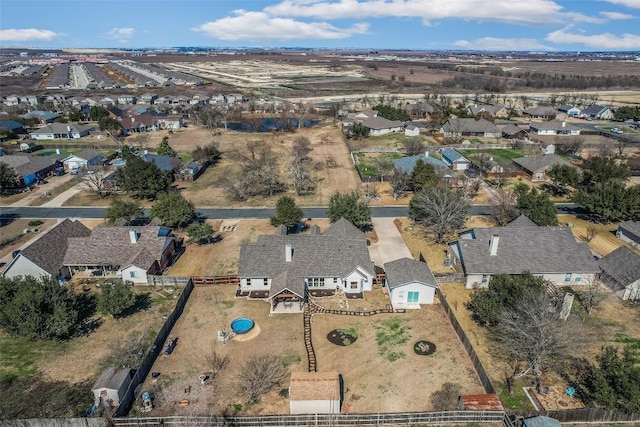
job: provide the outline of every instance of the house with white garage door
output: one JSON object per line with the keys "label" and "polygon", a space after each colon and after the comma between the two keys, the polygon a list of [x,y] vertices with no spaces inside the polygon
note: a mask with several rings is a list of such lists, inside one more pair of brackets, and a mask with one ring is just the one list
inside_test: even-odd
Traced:
{"label": "house with white garage door", "polygon": [[419,309],[421,304],[433,304],[438,285],[434,276],[427,263],[407,258],[402,258],[384,264],[385,276],[385,285],[390,297],[391,304],[394,309]]}

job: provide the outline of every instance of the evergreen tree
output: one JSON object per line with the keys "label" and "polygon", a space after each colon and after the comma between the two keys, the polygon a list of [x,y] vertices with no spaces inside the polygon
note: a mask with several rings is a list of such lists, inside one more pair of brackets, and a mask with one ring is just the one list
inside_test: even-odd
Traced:
{"label": "evergreen tree", "polygon": [[626,163],[620,163],[615,159],[611,157],[596,156],[588,159],[585,163],[584,168],[584,181],[587,183],[600,183],[612,180],[627,180],[630,175],[630,169]]}
{"label": "evergreen tree", "polygon": [[210,224],[205,221],[201,222],[194,222],[190,224],[186,229],[188,237],[199,244],[205,243],[211,240],[212,235],[214,230]]}
{"label": "evergreen tree", "polygon": [[0,162],[0,193],[2,193],[8,188],[14,187],[17,183],[17,175],[14,169],[6,163]]}
{"label": "evergreen tree", "polygon": [[171,185],[172,179],[170,174],[162,171],[152,162],[147,162],[136,156],[130,156],[125,165],[117,170],[117,179],[121,189],[126,192],[131,194],[134,198],[142,198],[150,200],[154,200],[160,192],[166,192]]}
{"label": "evergreen tree", "polygon": [[416,163],[413,170],[410,175],[410,183],[413,190],[415,192],[419,191],[426,188],[435,186],[437,182],[437,177],[434,166],[429,163],[425,163],[423,160],[419,159]]}
{"label": "evergreen tree", "polygon": [[177,152],[169,145],[169,140],[168,136],[164,136],[160,144],[157,149],[157,154],[160,155],[164,155],[173,157],[177,156]]}
{"label": "evergreen tree", "polygon": [[190,223],[196,216],[195,206],[192,202],[186,199],[178,191],[170,191],[170,192],[160,194],[150,210],[150,216],[161,220],[164,225],[171,228],[182,227]]}
{"label": "evergreen tree", "polygon": [[113,223],[121,219],[125,220],[127,224],[131,222],[134,219],[143,215],[143,210],[136,201],[125,201],[118,199],[111,200],[111,202],[109,207],[105,213],[105,218],[108,222]]}
{"label": "evergreen tree", "polygon": [[120,280],[114,280],[101,285],[97,308],[100,313],[104,315],[111,315],[114,317],[121,315],[124,311],[134,305],[136,298],[135,294],[133,291],[133,286],[126,283]]}
{"label": "evergreen tree", "polygon": [[297,226],[303,217],[303,212],[301,208],[297,206],[293,197],[287,196],[281,196],[276,203],[276,210],[274,215],[270,217],[270,223],[275,227],[282,225],[286,226],[288,231],[294,230]]}
{"label": "evergreen tree", "polygon": [[554,187],[554,192],[558,195],[565,194],[567,186],[574,186],[580,181],[580,175],[577,169],[572,166],[564,164],[555,164],[550,169],[547,174],[551,180]]}
{"label": "evergreen tree", "polygon": [[615,180],[606,182],[598,183],[590,190],[581,190],[576,193],[572,200],[586,209],[595,221],[607,223],[627,221],[625,220],[640,221],[640,185],[628,187],[623,181]]}
{"label": "evergreen tree", "polygon": [[536,224],[540,226],[554,226],[558,224],[557,217],[557,210],[547,194],[540,192],[534,187],[530,187],[522,183],[518,183],[514,189],[517,199],[517,207],[521,214],[524,214]]}
{"label": "evergreen tree", "polygon": [[371,222],[371,209],[366,201],[360,199],[360,195],[356,189],[351,192],[345,193],[335,192],[331,195],[327,212],[327,216],[332,224],[342,218],[346,219],[361,230],[367,228]]}

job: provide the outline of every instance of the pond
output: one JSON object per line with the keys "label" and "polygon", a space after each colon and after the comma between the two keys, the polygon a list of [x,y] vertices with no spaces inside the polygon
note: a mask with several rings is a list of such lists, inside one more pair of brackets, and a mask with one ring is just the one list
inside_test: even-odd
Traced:
{"label": "pond", "polygon": [[[262,119],[249,120],[241,122],[230,122],[226,123],[226,129],[230,130],[250,132],[268,132],[276,130],[281,131],[286,131],[298,128],[299,120],[292,118],[287,119],[285,118],[264,118]],[[311,127],[316,125],[320,120],[315,119],[307,119],[302,122],[302,127]]]}

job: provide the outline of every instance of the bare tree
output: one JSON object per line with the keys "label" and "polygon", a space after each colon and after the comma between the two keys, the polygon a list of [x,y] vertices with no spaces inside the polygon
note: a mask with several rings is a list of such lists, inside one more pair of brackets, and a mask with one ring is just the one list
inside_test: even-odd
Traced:
{"label": "bare tree", "polygon": [[592,225],[591,225],[587,227],[585,237],[587,242],[591,242],[596,236],[598,233],[597,229]]}
{"label": "bare tree", "polygon": [[609,298],[609,294],[594,277],[583,280],[585,284],[580,286],[579,290],[575,292],[578,299],[586,312],[587,316],[591,315],[592,311],[598,307],[603,302]]}
{"label": "bare tree", "polygon": [[484,172],[490,163],[491,155],[485,151],[481,150],[471,155],[471,159],[478,170],[479,176],[483,176]]}
{"label": "bare tree", "polygon": [[517,202],[517,197],[511,189],[500,188],[495,191],[492,200],[493,218],[498,226],[503,226],[509,223],[514,219],[515,219],[518,213],[516,208]]}
{"label": "bare tree", "polygon": [[142,151],[147,150],[150,137],[148,133],[146,132],[141,132],[136,135],[135,138],[136,145],[138,149]]}
{"label": "bare tree", "polygon": [[264,354],[251,356],[243,365],[240,371],[239,378],[239,383],[240,391],[248,398],[249,402],[255,403],[259,401],[260,397],[280,386],[284,381],[288,373],[281,357],[273,354]]}
{"label": "bare tree", "polygon": [[310,169],[307,163],[298,159],[294,159],[289,168],[289,177],[291,180],[292,185],[297,195],[304,195],[313,192],[315,186],[312,179]]}
{"label": "bare tree", "polygon": [[234,200],[245,200],[252,197],[259,196],[271,196],[285,190],[285,186],[280,177],[278,169],[278,155],[270,150],[269,146],[251,143],[247,144],[248,153],[236,153],[242,165],[242,169],[240,173],[224,177],[220,182],[224,189],[228,197]]}
{"label": "bare tree", "polygon": [[389,158],[385,157],[377,157],[376,159],[375,157],[375,162],[378,172],[378,176],[380,180],[380,182],[384,182],[384,177],[386,173],[392,169],[392,162]]}
{"label": "bare tree", "polygon": [[502,352],[516,362],[525,362],[526,366],[517,376],[522,376],[533,371],[538,377],[547,365],[561,354],[568,343],[571,335],[562,329],[564,324],[558,321],[558,303],[544,290],[537,290],[529,289],[509,307],[504,309],[498,317],[498,322],[493,329],[493,337]]}
{"label": "bare tree", "polygon": [[82,177],[84,184],[88,187],[90,191],[96,194],[101,198],[105,197],[112,192],[107,189],[105,179],[108,173],[104,168],[99,168],[95,169],[92,169]]}
{"label": "bare tree", "polygon": [[301,136],[295,139],[293,143],[292,152],[293,157],[294,155],[294,161],[303,161],[308,160],[308,155],[312,150],[310,141],[307,137]]}
{"label": "bare tree", "polygon": [[624,158],[624,152],[626,148],[629,144],[627,139],[622,138],[620,138],[616,140],[615,146],[617,150],[618,154],[617,156],[620,160]]}
{"label": "bare tree", "polygon": [[408,188],[410,178],[409,174],[399,169],[394,169],[391,181],[391,188],[393,192],[394,200],[397,200],[398,197],[402,197],[406,192]]}
{"label": "bare tree", "polygon": [[409,217],[415,222],[425,226],[434,234],[437,243],[444,243],[446,235],[453,231],[463,227],[467,217],[470,207],[462,191],[443,186],[437,186],[435,187],[428,187],[415,193],[409,205]]}
{"label": "bare tree", "polygon": [[456,409],[458,398],[462,389],[459,384],[451,383],[447,382],[442,385],[442,388],[432,393],[430,400],[434,410],[438,411],[442,411]]}
{"label": "bare tree", "polygon": [[403,141],[404,148],[407,155],[410,156],[417,155],[423,153],[425,149],[424,141],[419,137],[412,137]]}
{"label": "bare tree", "polygon": [[561,139],[563,140],[558,139],[556,143],[556,150],[561,154],[567,154],[575,156],[579,155],[585,142],[585,135],[576,135],[565,138]]}
{"label": "bare tree", "polygon": [[227,366],[230,358],[226,355],[223,356],[215,350],[208,354],[205,358],[207,365],[210,370],[209,375],[209,379],[212,383],[216,380],[221,371],[223,371]]}

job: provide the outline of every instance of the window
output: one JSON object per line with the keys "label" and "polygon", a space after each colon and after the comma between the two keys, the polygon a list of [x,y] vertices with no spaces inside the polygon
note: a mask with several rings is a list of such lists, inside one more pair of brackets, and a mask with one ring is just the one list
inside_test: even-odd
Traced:
{"label": "window", "polygon": [[268,278],[264,278],[263,281],[263,285],[265,286],[269,286],[269,280]]}
{"label": "window", "polygon": [[338,285],[338,280],[340,279],[336,278],[333,278],[333,283],[334,285]]}
{"label": "window", "polygon": [[407,303],[418,303],[419,299],[419,292],[417,291],[408,291],[407,299]]}
{"label": "window", "polygon": [[137,278],[138,276],[138,272],[136,271],[130,271],[130,278]]}
{"label": "window", "polygon": [[357,281],[351,281],[350,284],[350,289],[355,290],[353,289],[358,289],[359,287],[359,282]]}
{"label": "window", "polygon": [[482,278],[482,284],[487,284],[489,281],[489,275],[483,275]]}
{"label": "window", "polygon": [[570,273],[566,273],[565,278],[565,282],[570,282],[572,277],[572,274]]}
{"label": "window", "polygon": [[311,288],[315,288],[324,287],[325,278],[308,278],[307,281],[308,286]]}
{"label": "window", "polygon": [[575,273],[574,281],[577,283],[581,282],[581,275],[582,274],[578,273],[576,275]]}

